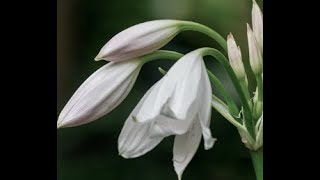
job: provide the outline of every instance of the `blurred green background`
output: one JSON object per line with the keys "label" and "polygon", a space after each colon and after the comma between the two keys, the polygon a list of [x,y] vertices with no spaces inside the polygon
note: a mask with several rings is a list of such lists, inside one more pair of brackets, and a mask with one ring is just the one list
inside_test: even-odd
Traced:
{"label": "blurred green background", "polygon": [[[107,62],[97,62],[93,60],[103,45],[114,35],[126,28],[141,22],[157,19],[175,19],[195,21],[211,27],[225,38],[231,31],[242,50],[245,66],[248,66],[248,57],[246,37],[246,23],[251,23],[251,0],[131,0],[58,0],[58,64],[58,84],[57,114],[59,114],[63,107],[75,91],[86,78]],[[162,75],[156,69],[160,66],[167,69],[172,65],[172,61],[165,60],[149,62],[143,68],[131,93],[121,105],[106,116],[89,124],[73,128],[59,129],[57,133],[57,180],[177,180],[172,163],[172,157],[173,137],[167,138],[152,151],[139,158],[127,160],[119,156],[117,150],[117,139],[126,118],[143,95]],[[215,111],[213,111],[211,128],[213,134],[218,140],[212,150],[204,151],[202,142],[198,151],[184,173],[183,180],[239,180],[251,180],[255,179],[249,152],[245,149],[240,140],[237,130]],[[186,53],[197,48],[207,46],[219,48],[213,40],[204,35],[197,32],[183,32],[162,49],[168,49]],[[207,67],[213,71],[226,86],[236,100],[237,97],[229,80],[223,69],[214,61],[206,60]],[[252,78],[249,71],[249,83]],[[261,7],[262,2],[258,1]]]}

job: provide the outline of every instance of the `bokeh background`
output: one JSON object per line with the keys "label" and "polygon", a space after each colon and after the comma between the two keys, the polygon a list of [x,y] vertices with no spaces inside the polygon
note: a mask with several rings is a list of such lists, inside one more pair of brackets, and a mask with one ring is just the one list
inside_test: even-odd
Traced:
{"label": "bokeh background", "polygon": [[[57,65],[58,75],[57,90],[58,94],[57,105],[57,115],[83,81],[106,62],[97,62],[93,60],[103,45],[114,35],[124,29],[141,22],[157,19],[175,19],[195,21],[211,27],[226,38],[231,31],[242,50],[245,66],[248,67],[248,60],[246,28],[246,23],[251,23],[251,0],[104,0],[58,0],[58,40],[58,54]],[[57,133],[57,180],[177,180],[172,163],[172,157],[173,137],[167,138],[152,151],[139,158],[127,160],[117,155],[117,139],[126,118],[143,95],[162,75],[156,70],[160,66],[167,70],[174,62],[167,60],[158,60],[146,64],[143,68],[131,93],[122,104],[106,116],[89,124],[73,128],[59,129]],[[211,127],[213,136],[219,139],[211,150],[205,151],[202,142],[198,151],[183,175],[183,180],[254,180],[255,178],[249,152],[242,144],[236,129],[217,113],[213,110]],[[169,49],[184,53],[205,46],[219,48],[213,40],[204,35],[197,32],[183,32],[162,49]],[[234,98],[238,99],[228,77],[219,64],[206,58],[207,67],[215,73],[225,85]],[[253,82],[250,70],[249,73],[249,82]],[[263,2],[257,1],[261,8]],[[250,85],[251,90],[255,85]]]}

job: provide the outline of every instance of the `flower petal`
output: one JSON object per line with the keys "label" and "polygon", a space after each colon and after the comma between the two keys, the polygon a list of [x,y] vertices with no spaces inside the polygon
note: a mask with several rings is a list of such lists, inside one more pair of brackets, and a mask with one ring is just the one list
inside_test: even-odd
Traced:
{"label": "flower petal", "polygon": [[118,140],[118,148],[119,154],[125,158],[134,158],[142,155],[153,149],[157,144],[159,144],[164,137],[160,136],[151,136],[151,128],[155,120],[151,120],[143,123],[138,122],[135,118],[137,114],[146,102],[147,98],[154,92],[158,90],[161,84],[161,81],[159,81],[149,89],[134,109],[127,119],[123,127]]}
{"label": "flower petal", "polygon": [[165,76],[161,80],[163,81],[161,86],[157,92],[154,91],[152,95],[149,96],[137,116],[138,122],[145,122],[151,119],[153,119],[157,116],[162,115],[172,119],[185,120],[189,117],[193,118],[198,108],[194,107],[197,96],[198,85],[201,77],[201,51],[196,50],[184,56],[173,65]]}
{"label": "flower petal", "polygon": [[77,90],[63,109],[58,119],[58,127],[72,127],[77,126],[88,123],[97,119],[110,112],[122,102],[128,94],[132,88],[134,84],[142,66],[138,59],[129,62],[125,62],[117,63],[112,62],[105,65],[99,69],[88,78]]}
{"label": "flower petal", "polygon": [[120,61],[127,60],[147,54],[159,49],[165,45],[170,41],[178,34],[179,30],[178,21],[174,20],[155,20],[138,24],[134,26],[128,28],[122,31],[116,35],[106,43],[100,51],[95,60]]}
{"label": "flower petal", "polygon": [[164,137],[172,135],[178,135],[185,134],[190,128],[192,124],[193,120],[194,119],[188,118],[185,120],[181,120],[173,119],[169,117],[161,115],[160,115],[155,118],[156,119],[152,129],[152,137],[155,137],[160,136]]}
{"label": "flower petal", "polygon": [[156,86],[156,88],[154,88],[151,92],[151,88],[148,92],[150,93],[146,96],[145,97],[144,102],[142,103],[140,108],[136,110],[138,111],[135,113],[136,121],[141,123],[146,122],[152,120],[156,117],[160,115],[160,110],[156,111],[154,110],[155,108],[156,99],[159,94],[159,90],[161,86],[163,83],[163,78],[157,82],[157,85],[152,86],[154,87]]}
{"label": "flower petal", "polygon": [[201,126],[199,122],[200,121],[194,121],[193,125],[189,132],[185,134],[181,135],[177,135],[175,138],[173,150],[173,156],[174,168],[178,177],[179,180],[181,180],[182,175],[185,169],[189,163],[192,159],[198,148],[201,141]]}
{"label": "flower petal", "polygon": [[198,117],[201,124],[204,141],[205,149],[207,150],[213,147],[214,143],[217,140],[214,138],[212,138],[210,127],[211,117],[211,102],[212,90],[210,82],[203,59],[201,62],[202,66],[201,78],[200,82],[198,96],[199,94],[198,100],[199,106],[199,110]]}
{"label": "flower petal", "polygon": [[[168,72],[164,77],[164,81],[159,91],[159,94],[156,99],[156,105],[155,110],[158,111],[164,108],[169,109],[167,115],[179,120],[184,120],[188,117],[193,117],[198,108],[193,106],[196,100],[198,91],[198,86],[201,76],[201,64],[202,58],[200,50],[196,50],[189,53],[184,56],[173,65]],[[167,107],[162,107],[165,105]]]}

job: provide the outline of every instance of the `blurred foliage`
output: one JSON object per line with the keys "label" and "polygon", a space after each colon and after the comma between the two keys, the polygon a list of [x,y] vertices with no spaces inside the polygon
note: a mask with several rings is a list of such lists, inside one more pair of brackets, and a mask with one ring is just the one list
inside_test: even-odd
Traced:
{"label": "blurred foliage", "polygon": [[[58,0],[58,85],[57,114],[59,114],[63,107],[75,91],[86,78],[107,62],[95,62],[93,59],[105,43],[114,35],[124,29],[141,22],[157,19],[175,19],[195,21],[209,26],[225,37],[232,32],[241,47],[245,65],[248,66],[248,57],[246,37],[246,22],[251,23],[251,0],[245,0],[114,0],[110,1],[92,0]],[[59,180],[100,180],[104,179],[121,180],[177,180],[172,164],[172,157],[173,137],[167,138],[152,151],[139,158],[127,160],[119,156],[117,150],[117,139],[126,118],[149,87],[162,77],[156,69],[160,66],[168,70],[173,62],[164,60],[147,63],[143,68],[131,93],[121,105],[106,116],[89,124],[74,128],[60,129],[57,133],[58,138],[57,147],[57,172]],[[218,140],[214,147],[208,151],[204,151],[202,142],[193,159],[185,171],[183,180],[194,180],[198,179],[207,180],[232,180],[236,179],[251,180],[255,179],[254,173],[249,153],[241,143],[237,130],[215,111],[213,111],[211,128],[213,134]],[[200,47],[208,46],[218,48],[214,41],[202,34],[195,32],[182,32],[173,41],[163,48],[185,53]],[[221,80],[236,99],[232,85],[222,69],[217,62],[205,60],[207,65]],[[249,82],[251,77],[249,71]]]}

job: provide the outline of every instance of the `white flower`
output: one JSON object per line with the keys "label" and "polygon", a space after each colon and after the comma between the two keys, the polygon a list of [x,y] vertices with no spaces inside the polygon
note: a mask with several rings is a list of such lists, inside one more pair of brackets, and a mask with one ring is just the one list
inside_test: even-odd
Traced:
{"label": "white flower", "polygon": [[230,64],[234,71],[237,76],[238,79],[242,79],[241,80],[246,78],[246,74],[242,60],[241,51],[239,46],[237,46],[237,45],[234,38],[232,34],[230,33],[227,38],[228,55],[230,63]]}
{"label": "white flower", "polygon": [[178,34],[180,30],[178,25],[180,21],[174,20],[155,20],[138,24],[122,31],[116,35],[105,44],[96,57],[95,60],[120,61],[126,60],[141,56],[152,52],[159,49],[165,45],[170,41]]}
{"label": "white flower", "polygon": [[88,78],[78,89],[73,95],[62,111],[58,119],[57,126],[58,128],[63,127],[72,127],[77,126],[91,122],[99,118],[108,113],[118,106],[125,98],[128,94],[132,88],[140,71],[141,67],[143,63],[140,59],[132,59],[134,60],[123,62],[111,62],[105,65],[99,69]]}
{"label": "white flower", "polygon": [[255,0],[253,0],[252,15],[252,22],[253,32],[254,34],[260,49],[261,53],[263,53],[263,15],[261,10]]}
{"label": "white flower", "polygon": [[210,127],[211,113],[211,96],[212,92],[210,83],[202,57],[201,50],[195,50],[182,57],[179,61],[174,64],[165,76],[152,87],[144,96],[129,116],[125,123],[118,140],[118,144],[119,154],[126,158],[134,158],[142,155],[153,149],[164,138],[171,135],[176,135],[173,150],[173,158],[175,170],[180,180],[184,170],[194,155],[198,148],[202,134],[205,142],[205,149],[210,149],[216,140],[211,135]]}

